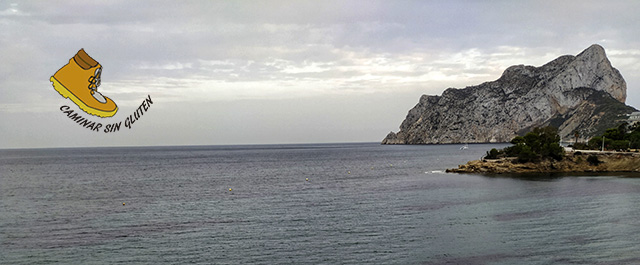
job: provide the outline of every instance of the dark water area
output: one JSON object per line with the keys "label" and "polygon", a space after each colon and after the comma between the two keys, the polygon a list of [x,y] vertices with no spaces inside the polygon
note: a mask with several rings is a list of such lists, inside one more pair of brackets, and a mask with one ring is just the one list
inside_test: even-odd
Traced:
{"label": "dark water area", "polygon": [[480,157],[487,150],[501,145],[470,145],[468,150],[460,150],[460,145],[388,146],[374,143],[345,144],[108,148],[0,150],[0,264],[9,264],[292,264],[640,264],[640,177],[627,174],[521,175],[475,175],[445,174],[444,170]]}

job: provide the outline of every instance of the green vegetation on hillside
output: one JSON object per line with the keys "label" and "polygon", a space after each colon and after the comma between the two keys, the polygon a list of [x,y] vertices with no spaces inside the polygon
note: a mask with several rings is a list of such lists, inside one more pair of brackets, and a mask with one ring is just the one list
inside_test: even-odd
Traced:
{"label": "green vegetation on hillside", "polygon": [[640,122],[632,126],[625,122],[614,128],[607,129],[604,134],[592,138],[586,143],[577,143],[573,145],[574,149],[589,150],[587,149],[596,150],[601,150],[603,143],[603,136],[604,138],[604,148],[607,150],[619,150],[640,149]]}
{"label": "green vegetation on hillside", "polygon": [[517,161],[521,163],[530,162],[536,162],[545,159],[549,159],[562,160],[564,152],[563,148],[559,144],[560,138],[556,127],[548,126],[543,128],[537,128],[523,136],[517,136],[510,141],[514,145],[499,150],[494,148],[487,152],[485,159],[494,159],[506,157],[517,157]]}
{"label": "green vegetation on hillside", "polygon": [[588,99],[589,101],[594,102],[597,107],[592,113],[603,113],[595,127],[595,132],[604,132],[610,128],[616,126],[621,118],[631,113],[636,110],[632,107],[626,105],[616,100],[604,91],[598,91],[597,93],[593,93]]}

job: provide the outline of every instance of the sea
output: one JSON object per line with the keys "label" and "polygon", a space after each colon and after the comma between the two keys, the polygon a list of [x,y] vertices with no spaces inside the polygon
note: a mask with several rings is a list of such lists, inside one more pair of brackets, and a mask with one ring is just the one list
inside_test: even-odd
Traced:
{"label": "sea", "polygon": [[466,150],[460,145],[381,145],[377,143],[139,147],[34,149],[0,150],[0,264],[640,264],[640,177],[631,173],[554,175],[546,174],[514,175],[451,174],[443,171],[482,157],[487,150],[504,144],[471,144]]}

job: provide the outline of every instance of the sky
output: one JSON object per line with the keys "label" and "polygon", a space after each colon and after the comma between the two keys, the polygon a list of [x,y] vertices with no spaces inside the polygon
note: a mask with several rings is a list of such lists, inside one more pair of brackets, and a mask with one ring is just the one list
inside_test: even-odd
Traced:
{"label": "sky", "polygon": [[[391,131],[397,131],[402,120],[423,94],[438,95],[448,87],[461,88],[497,79],[508,66],[520,64],[539,66],[562,55],[575,55],[595,43],[603,46],[613,66],[619,70],[627,82],[627,104],[639,108],[640,100],[640,1],[158,1],[0,1],[0,148],[37,148],[60,147],[264,144],[357,142],[379,142]],[[53,89],[49,78],[82,48],[103,66],[99,92],[115,101],[119,109],[114,117],[100,118],[81,112],[82,116],[104,125],[122,122],[122,127],[116,132],[92,131],[70,120],[59,108],[66,105],[77,111],[78,107]],[[136,111],[148,96],[154,101],[130,128],[124,126],[125,120]]]}

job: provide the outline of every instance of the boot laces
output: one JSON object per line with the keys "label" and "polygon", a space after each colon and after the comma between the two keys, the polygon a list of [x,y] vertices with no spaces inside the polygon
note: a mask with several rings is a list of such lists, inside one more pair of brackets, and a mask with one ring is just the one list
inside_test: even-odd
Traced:
{"label": "boot laces", "polygon": [[101,68],[97,68],[94,75],[93,75],[88,79],[89,83],[88,87],[91,91],[92,94],[96,92],[97,92],[97,88],[100,86],[101,80],[101,72],[102,68],[100,67]]}

